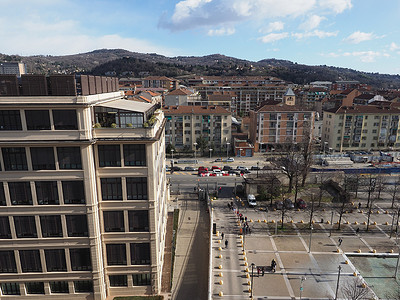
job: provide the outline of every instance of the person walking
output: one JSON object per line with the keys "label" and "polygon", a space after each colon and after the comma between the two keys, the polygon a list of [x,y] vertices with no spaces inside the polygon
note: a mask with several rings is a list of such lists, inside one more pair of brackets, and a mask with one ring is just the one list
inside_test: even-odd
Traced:
{"label": "person walking", "polygon": [[222,231],[221,236],[221,240],[225,239],[224,238],[224,233]]}
{"label": "person walking", "polygon": [[339,248],[340,247],[343,241],[342,238],[339,238],[338,243]]}
{"label": "person walking", "polygon": [[226,238],[225,243],[225,248],[229,247],[228,246],[228,240]]}

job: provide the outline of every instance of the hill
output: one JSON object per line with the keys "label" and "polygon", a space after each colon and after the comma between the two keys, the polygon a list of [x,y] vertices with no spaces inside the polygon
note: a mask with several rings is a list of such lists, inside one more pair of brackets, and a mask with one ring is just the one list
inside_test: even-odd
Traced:
{"label": "hill", "polygon": [[346,80],[355,80],[372,85],[376,88],[400,88],[400,76],[384,74],[362,72],[350,69],[328,66],[312,66],[294,63],[286,60],[266,59],[256,62],[244,60],[217,54],[198,57],[188,56],[168,57],[156,54],[148,54],[132,52],[121,49],[99,49],[91,52],[64,56],[21,56],[0,54],[0,61],[23,61],[27,66],[28,72],[39,74],[70,73],[84,73],[102,75],[108,72],[114,72],[118,76],[124,76],[128,75],[138,77],[149,75],[163,75],[173,77],[183,77],[195,75],[238,76],[274,76],[298,84],[304,84],[319,80],[329,81]]}

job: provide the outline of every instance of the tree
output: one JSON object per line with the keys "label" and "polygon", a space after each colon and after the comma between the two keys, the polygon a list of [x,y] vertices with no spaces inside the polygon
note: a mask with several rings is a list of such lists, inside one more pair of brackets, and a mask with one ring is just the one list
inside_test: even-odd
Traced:
{"label": "tree", "polygon": [[339,208],[339,217],[338,230],[340,230],[342,217],[345,211],[346,207],[346,205],[348,205],[351,199],[351,196],[349,192],[348,193],[349,183],[349,176],[345,176],[344,181],[344,186],[339,192],[338,199],[339,197],[339,202],[341,202],[341,204]]}
{"label": "tree", "polygon": [[172,151],[170,150],[172,150],[176,151],[175,146],[172,144],[168,144],[166,148],[166,153],[171,154]]}
{"label": "tree", "polygon": [[301,186],[304,187],[308,175],[310,171],[311,167],[313,163],[313,157],[312,152],[314,143],[313,142],[311,138],[310,130],[310,126],[304,125],[307,127],[303,128],[305,137],[303,141],[299,144],[300,148],[301,162],[300,167],[300,171],[302,178]]}
{"label": "tree", "polygon": [[397,177],[397,179],[388,191],[391,196],[392,201],[391,202],[391,207],[393,210],[395,202],[395,201],[400,190],[400,177]]}
{"label": "tree", "polygon": [[207,148],[207,140],[202,136],[201,136],[196,139],[197,146],[195,147],[200,150],[203,156],[204,156],[205,151]]}
{"label": "tree", "polygon": [[[342,286],[341,292],[344,298],[349,300],[353,300],[370,299],[372,296],[370,291],[368,287],[366,287],[361,279],[357,277],[345,282]],[[392,299],[394,298],[389,298]],[[398,299],[400,298],[395,298]]]}
{"label": "tree", "polygon": [[282,154],[272,163],[285,175],[286,175],[289,181],[288,188],[288,193],[292,192],[294,181],[298,175],[299,176],[301,170],[300,165],[300,157],[297,152],[294,144],[287,144],[282,147]]}

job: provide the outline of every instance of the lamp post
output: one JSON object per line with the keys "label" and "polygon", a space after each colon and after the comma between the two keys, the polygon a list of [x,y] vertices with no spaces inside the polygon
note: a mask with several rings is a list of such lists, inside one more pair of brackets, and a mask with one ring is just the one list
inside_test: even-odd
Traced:
{"label": "lamp post", "polygon": [[210,154],[210,160],[211,158],[211,154],[213,150],[213,149],[210,148],[209,150]]}
{"label": "lamp post", "polygon": [[195,149],[194,150],[195,159],[196,161],[196,156],[197,152],[196,154],[197,150],[197,145],[198,145],[196,141],[193,145],[194,145]]}
{"label": "lamp post", "polygon": [[173,161],[174,158],[173,157],[174,149],[171,149],[172,159]]}
{"label": "lamp post", "polygon": [[258,177],[259,165],[259,161],[257,161],[257,179]]}
{"label": "lamp post", "polygon": [[300,279],[300,298],[299,296],[300,300],[302,299],[303,284],[303,283],[306,279],[305,275],[304,277],[303,275]]}
{"label": "lamp post", "polygon": [[309,254],[311,252],[311,248],[312,236],[312,232],[313,228],[312,224],[310,228],[310,232],[309,247],[309,252],[308,250]]}
{"label": "lamp post", "polygon": [[251,292],[250,299],[253,299],[253,281],[254,275],[253,271],[255,264],[253,263],[251,263]]}
{"label": "lamp post", "polygon": [[334,299],[337,300],[338,291],[339,287],[340,275],[341,270],[341,266],[339,266],[338,269],[339,269],[338,273],[337,284],[336,288],[335,297]]}
{"label": "lamp post", "polygon": [[228,160],[228,155],[229,147],[230,143],[228,141],[226,144],[226,156]]}

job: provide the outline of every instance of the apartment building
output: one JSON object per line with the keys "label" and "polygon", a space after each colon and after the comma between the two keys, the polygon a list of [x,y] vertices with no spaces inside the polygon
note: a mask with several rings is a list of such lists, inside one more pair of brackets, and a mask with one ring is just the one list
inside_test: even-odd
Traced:
{"label": "apartment building", "polygon": [[375,150],[400,149],[399,122],[400,110],[397,106],[391,105],[380,106],[368,105],[358,105],[356,106],[343,106],[339,108],[324,111],[322,134],[322,142],[327,142],[330,148],[336,151]]}
{"label": "apartment building", "polygon": [[169,106],[191,105],[195,103],[200,100],[200,96],[197,92],[191,91],[187,89],[181,88],[171,91],[165,95],[164,100],[164,105]]}
{"label": "apartment building", "polygon": [[163,109],[167,122],[165,136],[167,145],[171,144],[178,148],[182,148],[186,146],[195,151],[195,146],[194,144],[198,138],[203,138],[210,146],[213,145],[215,146],[214,152],[219,151],[226,146],[226,144],[231,142],[231,129],[232,121],[230,112],[219,106],[166,106]]}
{"label": "apartment building", "polygon": [[307,139],[312,138],[315,115],[314,111],[309,111],[293,105],[288,105],[282,103],[275,105],[265,105],[258,110],[249,112],[251,121],[250,126],[250,140],[255,147],[255,151],[265,152],[272,149],[276,149],[282,145],[289,143],[299,143]]}
{"label": "apartment building", "polygon": [[165,77],[167,76],[148,76],[142,80],[143,84],[141,85],[145,88],[162,88],[169,91],[173,90],[178,88],[179,83],[176,79]]}
{"label": "apartment building", "polygon": [[26,74],[26,66],[24,63],[18,62],[0,62],[0,75],[17,75],[19,78],[22,74]]}
{"label": "apartment building", "polygon": [[118,82],[115,78],[67,75],[61,76],[36,76],[19,81],[8,76],[0,79],[0,146],[0,299],[82,299],[104,300],[119,296],[160,293],[165,237],[167,190],[164,163],[165,159],[164,122],[163,112],[150,103],[137,103],[123,99],[123,92],[118,90]]}

